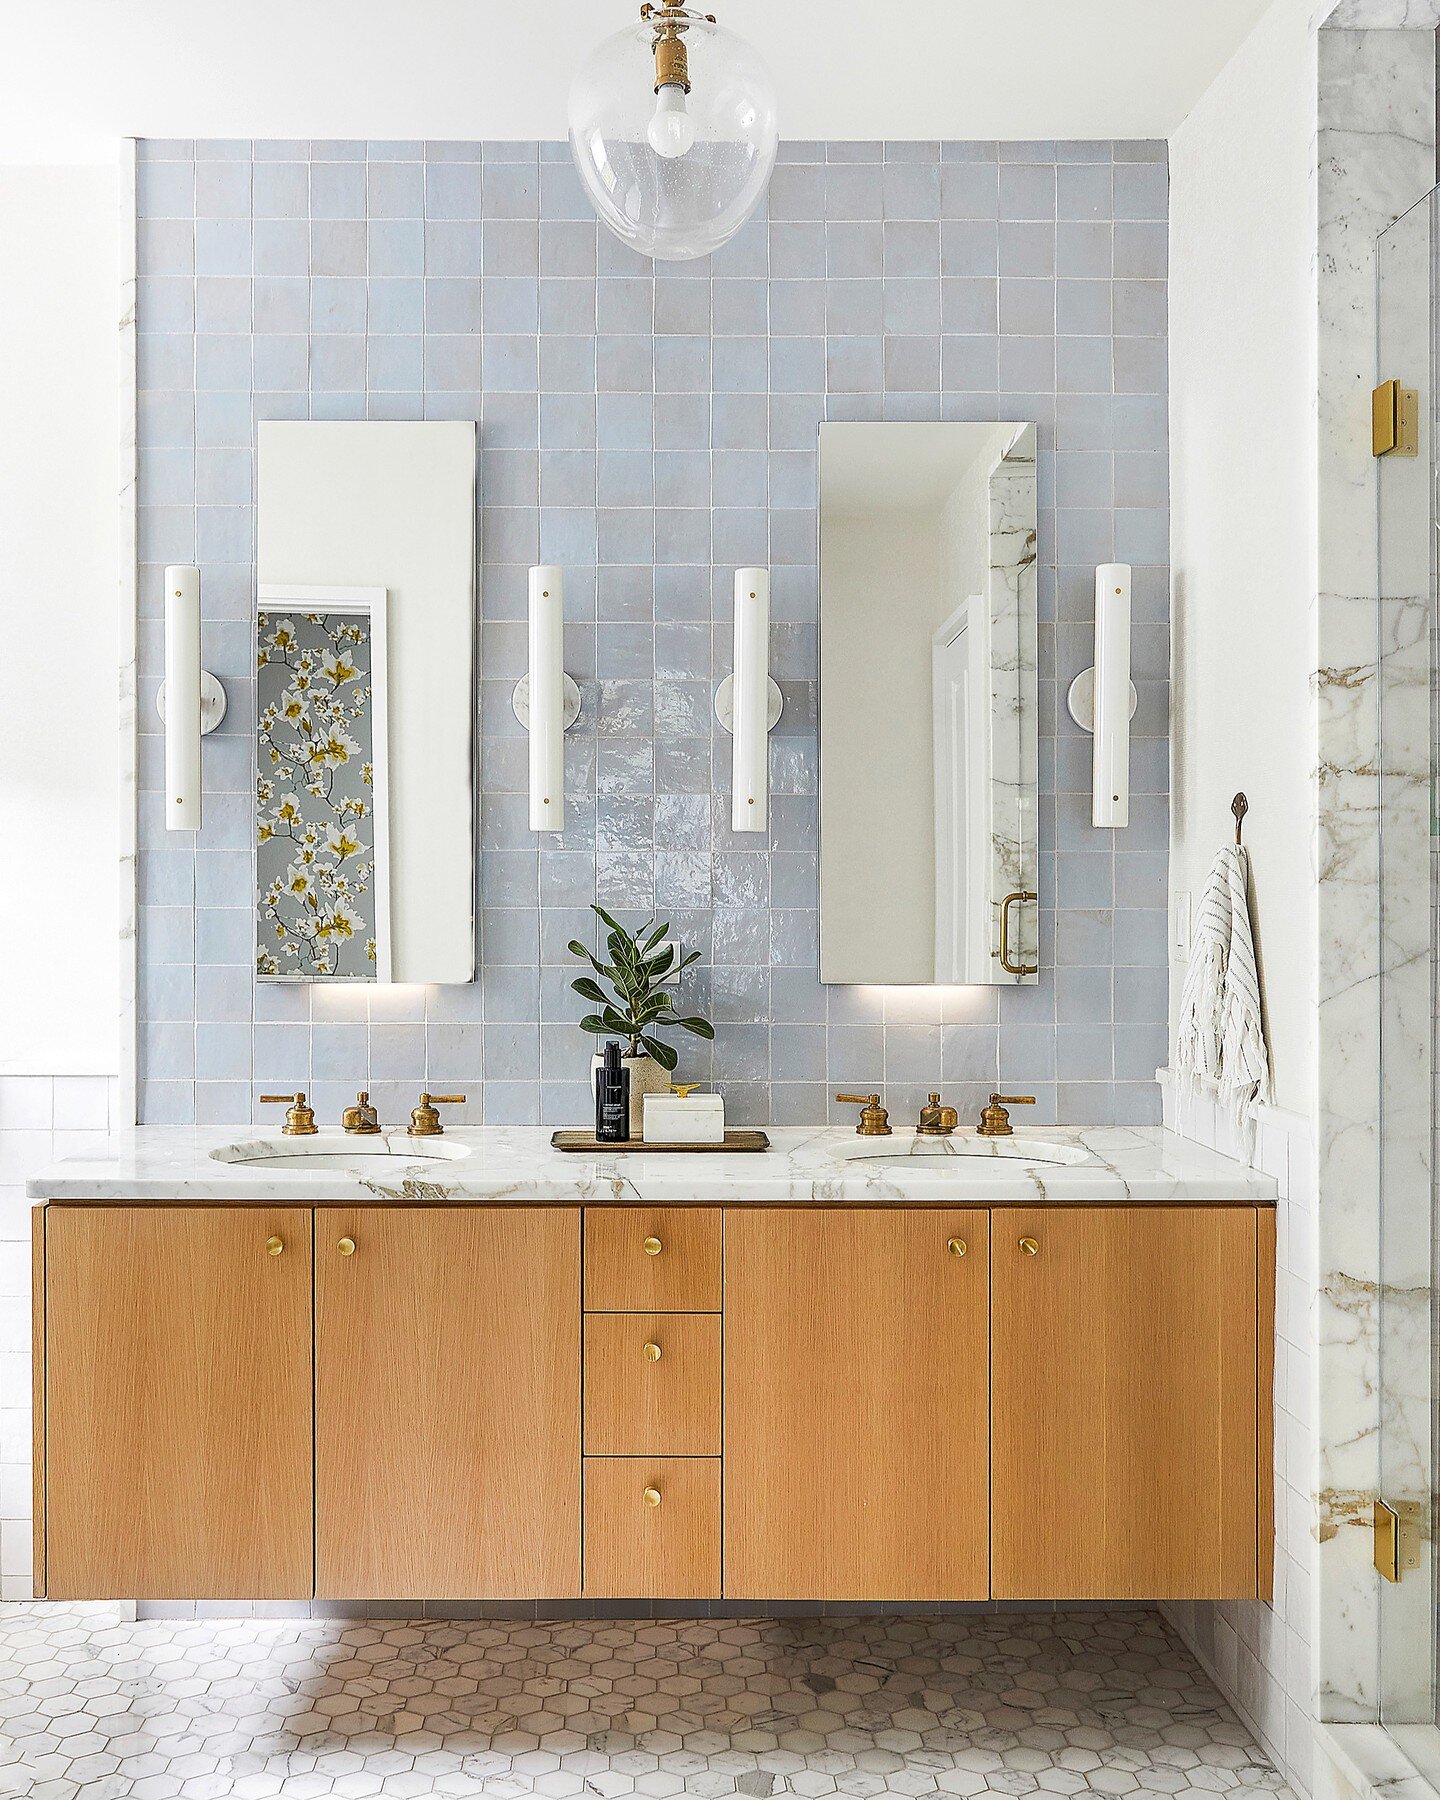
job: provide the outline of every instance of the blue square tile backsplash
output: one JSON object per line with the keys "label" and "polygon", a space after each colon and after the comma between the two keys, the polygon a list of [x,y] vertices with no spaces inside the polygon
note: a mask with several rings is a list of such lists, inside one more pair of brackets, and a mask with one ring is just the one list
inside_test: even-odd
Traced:
{"label": "blue square tile backsplash", "polygon": [[[809,1124],[853,1116],[832,1091],[879,1088],[902,1119],[935,1087],[969,1113],[995,1085],[1038,1095],[1038,1121],[1156,1123],[1166,1043],[1168,774],[1167,167],[1158,142],[784,144],[763,215],[710,261],[651,266],[594,221],[562,144],[143,142],[139,169],[141,595],[140,1119],[147,1123],[249,1124],[260,1092],[305,1086],[325,1121],[367,1084],[387,1121],[403,1119],[421,1084],[469,1093],[469,1121],[554,1125],[584,1122],[590,1106],[568,940],[594,937],[588,904],[663,913],[704,958],[687,979],[695,1005],[716,1020],[714,1047],[686,1039],[680,1073],[721,1088],[733,1123]],[[468,988],[258,987],[251,976],[254,434],[257,419],[477,418],[481,431],[480,979]],[[1041,984],[1025,988],[823,988],[817,979],[817,423],[823,419],[1034,419],[1039,427]],[[203,565],[205,664],[226,683],[230,711],[205,748],[206,828],[192,840],[162,829],[156,688],[161,674],[161,569],[167,561]],[[772,669],[787,699],[772,745],[769,844],[729,832],[727,738],[712,717],[712,690],[728,669],[732,568],[750,562],[772,568]],[[1128,831],[1096,832],[1089,822],[1090,742],[1063,709],[1069,679],[1090,662],[1093,564],[1114,558],[1135,564],[1133,799]],[[541,559],[567,568],[566,665],[586,690],[582,721],[567,737],[568,830],[540,841],[527,830],[524,748],[509,693],[524,668],[526,570]]]}

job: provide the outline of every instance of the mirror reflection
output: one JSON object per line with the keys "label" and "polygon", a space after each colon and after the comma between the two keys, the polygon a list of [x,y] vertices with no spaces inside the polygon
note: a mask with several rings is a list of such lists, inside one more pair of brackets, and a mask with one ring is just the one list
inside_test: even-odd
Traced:
{"label": "mirror reflection", "polygon": [[820,974],[833,984],[1007,983],[1037,980],[1036,847],[1037,783],[1036,652],[1036,432],[1031,423],[823,423],[820,430]]}

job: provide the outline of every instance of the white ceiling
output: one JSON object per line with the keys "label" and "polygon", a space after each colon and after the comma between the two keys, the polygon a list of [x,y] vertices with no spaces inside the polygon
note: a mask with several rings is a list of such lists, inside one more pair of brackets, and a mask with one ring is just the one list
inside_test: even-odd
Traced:
{"label": "white ceiling", "polygon": [[[590,45],[636,16],[633,0],[219,0],[15,0],[5,10],[5,53],[0,60],[0,162],[97,162],[111,158],[118,137],[399,137],[403,139],[563,137],[570,71]],[[777,80],[783,134],[787,139],[1169,137],[1262,12],[1268,0],[1207,0],[1195,6],[1156,0],[775,0],[711,0],[723,23],[755,41]]]}
{"label": "white ceiling", "polygon": [[[107,161],[120,136],[480,138],[562,138],[569,73],[588,46],[637,15],[635,0],[98,0],[15,0],[6,10],[4,57],[0,59],[0,161]],[[1186,6],[1159,0],[711,0],[723,22],[752,40],[768,60],[780,93],[782,134],[789,138],[993,138],[1168,137],[1267,5],[1267,0],[1210,0]]]}

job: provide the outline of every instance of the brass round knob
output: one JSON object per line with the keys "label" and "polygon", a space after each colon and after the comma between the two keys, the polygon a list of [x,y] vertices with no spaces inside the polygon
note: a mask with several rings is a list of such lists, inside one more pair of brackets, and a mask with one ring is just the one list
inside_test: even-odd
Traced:
{"label": "brass round knob", "polygon": [[650,1507],[658,1507],[661,1503],[661,1494],[659,1489],[655,1487],[646,1487],[643,1491],[643,1499],[645,1504]]}
{"label": "brass round knob", "polygon": [[662,1350],[660,1345],[652,1341],[645,1344],[643,1350],[645,1358],[652,1363],[657,1362],[661,1359]]}
{"label": "brass round knob", "polygon": [[963,1257],[967,1252],[967,1243],[962,1237],[952,1236],[947,1239],[947,1248],[950,1254],[957,1257]]}
{"label": "brass round knob", "polygon": [[1029,1236],[1019,1238],[1019,1248],[1025,1255],[1032,1256],[1037,1255],[1040,1247],[1037,1239]]}
{"label": "brass round knob", "polygon": [[663,1248],[661,1240],[657,1237],[649,1236],[643,1240],[642,1249],[647,1256],[658,1256]]}
{"label": "brass round knob", "polygon": [[337,1248],[340,1254],[347,1257],[352,1256],[356,1249],[355,1239],[348,1237],[343,1237],[338,1241]]}
{"label": "brass round knob", "polygon": [[265,1247],[268,1254],[273,1257],[279,1256],[284,1250],[284,1239],[277,1235],[271,1235],[267,1240]]}

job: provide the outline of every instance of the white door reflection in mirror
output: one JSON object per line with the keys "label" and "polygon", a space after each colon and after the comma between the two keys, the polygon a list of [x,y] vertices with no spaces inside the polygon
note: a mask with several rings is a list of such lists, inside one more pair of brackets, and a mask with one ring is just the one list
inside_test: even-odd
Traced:
{"label": "white door reflection in mirror", "polygon": [[[821,428],[820,789],[821,833],[821,980],[832,983],[994,983],[1036,979],[1036,739],[1035,428],[1028,423],[826,423]],[[1008,970],[1000,965],[1001,919],[1007,896],[1022,894],[1009,908]]]}

